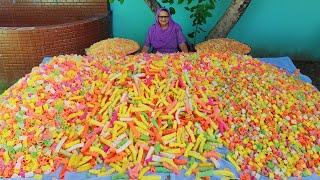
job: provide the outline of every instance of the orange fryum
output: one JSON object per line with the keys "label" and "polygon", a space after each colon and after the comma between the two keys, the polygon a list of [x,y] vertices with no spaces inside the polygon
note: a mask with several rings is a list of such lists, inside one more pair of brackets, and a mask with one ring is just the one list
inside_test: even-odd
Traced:
{"label": "orange fryum", "polygon": [[166,113],[170,112],[176,105],[177,104],[177,100],[175,100],[172,102],[170,102],[169,102],[169,100],[170,99],[170,100],[171,101],[172,100],[170,98],[168,98],[167,96],[167,101],[170,103],[170,105],[166,108],[165,112],[166,110]]}
{"label": "orange fryum", "polygon": [[9,166],[5,168],[3,173],[3,177],[8,178],[10,178],[12,176],[13,172],[13,171],[12,167],[9,167]]}
{"label": "orange fryum", "polygon": [[129,125],[130,129],[135,137],[138,138],[140,137],[140,134],[136,128],[133,122],[131,121],[127,123]]}
{"label": "orange fryum", "polygon": [[240,180],[251,180],[251,177],[249,173],[244,173],[240,174]]}
{"label": "orange fryum", "polygon": [[82,153],[88,150],[94,141],[97,137],[97,134],[92,135],[89,139],[87,139],[84,145],[81,150]]}
{"label": "orange fryum", "polygon": [[59,177],[60,179],[64,179],[64,176],[65,174],[68,170],[67,166],[63,166],[60,172]]}
{"label": "orange fryum", "polygon": [[168,74],[168,70],[166,69],[162,69],[164,70],[160,71],[160,77],[165,78],[167,78]]}
{"label": "orange fryum", "polygon": [[204,157],[208,158],[211,157],[215,157],[213,158],[218,159],[222,156],[220,154],[215,151],[209,151],[211,152],[206,152],[204,153]]}
{"label": "orange fryum", "polygon": [[121,154],[110,158],[106,158],[105,157],[104,162],[108,164],[120,161],[124,158],[125,158],[125,155]]}
{"label": "orange fryum", "polygon": [[153,125],[151,128],[151,132],[150,132],[156,141],[161,142],[162,142],[161,136],[158,131]]}
{"label": "orange fryum", "polygon": [[168,169],[170,170],[176,174],[180,173],[179,172],[179,168],[178,170],[176,167],[174,167],[170,164],[166,162],[163,162],[163,166]]}
{"label": "orange fryum", "polygon": [[185,159],[173,159],[174,163],[177,165],[184,165],[188,163],[189,162]]}
{"label": "orange fryum", "polygon": [[86,123],[84,126],[84,128],[80,136],[82,137],[80,138],[86,138],[88,134],[89,129],[89,125]]}
{"label": "orange fryum", "polygon": [[199,173],[199,170],[196,168],[192,170],[192,174],[196,174]]}
{"label": "orange fryum", "polygon": [[170,128],[172,129],[166,129],[162,131],[162,136],[170,134],[176,132],[176,129]]}
{"label": "orange fryum", "polygon": [[54,158],[54,169],[57,169],[62,165],[66,166],[67,165],[69,160],[68,159],[57,156],[57,157]]}

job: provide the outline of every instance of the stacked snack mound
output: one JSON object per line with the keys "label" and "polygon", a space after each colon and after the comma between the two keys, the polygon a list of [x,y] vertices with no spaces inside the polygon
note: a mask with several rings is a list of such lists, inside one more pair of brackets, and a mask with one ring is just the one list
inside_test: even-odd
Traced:
{"label": "stacked snack mound", "polygon": [[[31,73],[19,81],[0,96],[0,177],[39,177],[45,173],[56,171],[58,167],[62,167],[61,178],[66,171],[87,172],[100,176],[111,175],[115,178],[150,179],[160,179],[155,173],[166,173],[173,172],[178,174],[183,170],[185,176],[193,175],[198,178],[207,178],[211,176],[240,177],[244,179],[263,175],[273,178],[282,178],[290,176],[308,176],[312,173],[319,173],[320,155],[320,93],[311,85],[303,82],[274,67],[247,56],[223,54],[173,54],[169,55],[155,54],[141,54],[124,58],[108,56],[108,61],[80,56],[64,56],[54,57],[50,63],[34,68]],[[230,163],[238,173],[234,173],[222,166],[224,158]],[[224,146],[231,151],[224,154],[218,150]],[[101,169],[96,164],[105,164]]]}
{"label": "stacked snack mound", "polygon": [[211,39],[200,43],[195,46],[195,49],[200,53],[234,53],[238,54],[245,55],[250,53],[251,49],[248,45],[244,44],[232,39],[224,38],[218,38],[216,39]]}
{"label": "stacked snack mound", "polygon": [[108,38],[110,39],[103,40],[96,43],[92,45],[86,50],[86,54],[95,57],[106,57],[112,55],[118,55],[122,56],[127,55],[134,53],[139,50],[140,47],[138,43],[134,41],[129,39],[119,38]]}

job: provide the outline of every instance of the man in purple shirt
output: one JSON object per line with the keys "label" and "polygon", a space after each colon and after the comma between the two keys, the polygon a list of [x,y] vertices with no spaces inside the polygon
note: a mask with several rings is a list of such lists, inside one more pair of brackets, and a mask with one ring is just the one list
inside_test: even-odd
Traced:
{"label": "man in purple shirt", "polygon": [[188,49],[186,44],[186,40],[182,32],[182,30],[179,24],[178,24],[172,20],[171,15],[168,10],[164,8],[161,8],[157,10],[156,19],[156,23],[152,25],[149,29],[142,51],[144,53],[148,52],[150,48],[152,48],[154,52],[167,53],[174,53],[179,51],[179,47],[182,52],[188,52]]}

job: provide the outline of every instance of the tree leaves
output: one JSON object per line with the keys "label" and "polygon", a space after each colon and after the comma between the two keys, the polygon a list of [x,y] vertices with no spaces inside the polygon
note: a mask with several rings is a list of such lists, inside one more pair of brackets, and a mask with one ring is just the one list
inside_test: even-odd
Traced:
{"label": "tree leaves", "polygon": [[170,7],[169,10],[171,15],[175,14],[176,12],[174,8],[172,7]]}

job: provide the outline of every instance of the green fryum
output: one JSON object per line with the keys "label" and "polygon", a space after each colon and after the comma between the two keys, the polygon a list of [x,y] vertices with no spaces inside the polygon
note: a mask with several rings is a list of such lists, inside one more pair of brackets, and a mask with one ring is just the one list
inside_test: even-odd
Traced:
{"label": "green fryum", "polygon": [[171,127],[173,124],[172,119],[168,119],[168,121],[167,122],[169,127]]}
{"label": "green fryum", "polygon": [[128,141],[127,139],[123,139],[117,146],[119,148],[123,145]]}
{"label": "green fryum", "polygon": [[188,163],[189,168],[195,161],[195,158],[193,157],[191,157],[189,162]]}
{"label": "green fryum", "polygon": [[155,167],[156,171],[156,173],[169,173],[172,172],[168,169],[164,167]]}
{"label": "green fryum", "polygon": [[160,150],[160,143],[158,141],[155,145],[155,154],[159,154]]}
{"label": "green fryum", "polygon": [[116,180],[125,179],[129,179],[129,176],[127,174],[123,174],[117,173],[118,174],[114,174],[112,177],[112,180]]}
{"label": "green fryum", "polygon": [[185,80],[186,81],[188,86],[191,87],[192,87],[192,84],[190,80],[189,75],[187,71],[184,71],[183,76]]}
{"label": "green fryum", "polygon": [[318,145],[317,145],[313,147],[313,150],[317,152],[318,154],[320,151],[320,146]]}
{"label": "green fryum", "polygon": [[272,161],[268,161],[267,166],[273,171],[274,171],[274,167],[275,167],[274,163]]}
{"label": "green fryum", "polygon": [[149,141],[150,139],[150,137],[144,134],[143,133],[140,137],[141,140],[145,141]]}
{"label": "green fryum", "polygon": [[257,145],[256,143],[256,147],[258,150],[262,150],[263,149],[263,145],[261,143],[258,143]]}
{"label": "green fryum", "polygon": [[46,139],[48,140],[44,140],[43,143],[46,147],[50,147],[54,142],[53,139]]}
{"label": "green fryum", "polygon": [[34,158],[37,158],[38,157],[38,153],[36,152],[31,152],[31,156]]}
{"label": "green fryum", "polygon": [[159,129],[158,123],[156,122],[155,118],[151,118],[151,122],[153,125],[154,126],[158,129]]}
{"label": "green fryum", "polygon": [[200,167],[197,169],[201,172],[203,172],[208,171],[213,169],[213,167]]}
{"label": "green fryum", "polygon": [[215,175],[214,170],[210,169],[212,170],[203,171],[203,172],[200,171],[197,175],[197,177],[205,177],[210,176],[208,177],[213,176]]}
{"label": "green fryum", "polygon": [[6,149],[10,157],[13,157],[16,153],[16,151],[15,151],[13,146],[7,146],[7,148]]}
{"label": "green fryum", "polygon": [[205,146],[204,144],[204,149],[205,151],[209,151],[215,149],[215,147],[214,143],[210,142],[206,142]]}
{"label": "green fryum", "polygon": [[147,120],[148,120],[148,116],[145,112],[141,112],[141,115]]}

